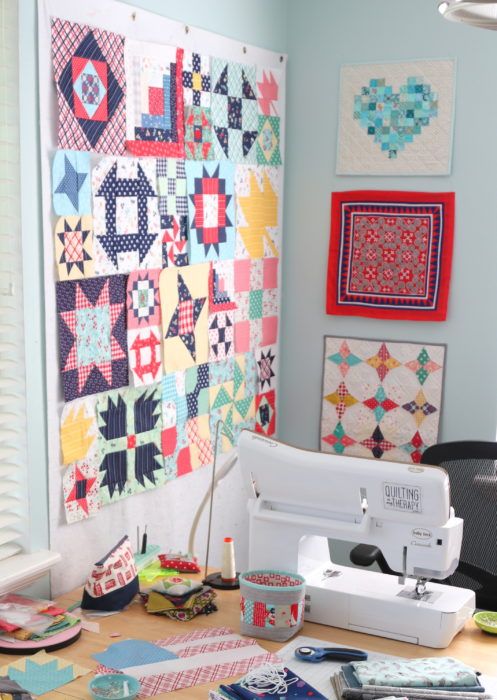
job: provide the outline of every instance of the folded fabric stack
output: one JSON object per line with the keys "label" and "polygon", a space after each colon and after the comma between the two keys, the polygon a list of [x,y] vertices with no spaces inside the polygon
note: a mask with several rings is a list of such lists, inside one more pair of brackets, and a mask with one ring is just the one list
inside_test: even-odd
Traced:
{"label": "folded fabric stack", "polygon": [[70,629],[79,623],[79,619],[70,614],[63,608],[54,605],[52,601],[39,599],[13,594],[0,595],[0,643],[14,643],[18,641],[31,641],[35,642],[46,640]]}
{"label": "folded fabric stack", "polygon": [[20,686],[17,682],[11,680],[6,676],[0,678],[0,696],[1,700],[34,700],[31,694]]}
{"label": "folded fabric stack", "polygon": [[178,576],[169,576],[158,581],[154,582],[150,588],[142,593],[146,605],[147,613],[164,615],[172,619],[183,621],[188,621],[200,614],[209,614],[218,610],[214,602],[216,595],[214,590],[208,586],[204,586],[201,582]]}
{"label": "folded fabric stack", "polygon": [[326,700],[326,697],[289,669],[281,665],[266,664],[251,671],[236,683],[221,686],[215,691],[210,691],[209,700],[256,700],[270,697],[274,700],[288,700],[295,698],[318,700]]}
{"label": "folded fabric stack", "polygon": [[371,700],[388,697],[406,698],[410,700],[482,700],[489,697],[481,685],[476,671],[457,660],[449,657],[434,657],[415,659],[382,659],[375,661],[352,662],[341,667],[340,671],[331,679],[337,696],[351,700]]}

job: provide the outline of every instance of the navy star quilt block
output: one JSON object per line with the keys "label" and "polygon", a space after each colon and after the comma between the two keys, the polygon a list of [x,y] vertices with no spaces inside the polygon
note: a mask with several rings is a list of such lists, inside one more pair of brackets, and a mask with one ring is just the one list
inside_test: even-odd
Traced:
{"label": "navy star quilt block", "polygon": [[209,353],[208,340],[208,304],[210,264],[206,263],[200,265],[188,266],[181,268],[164,268],[160,276],[160,291],[162,318],[164,371],[168,372],[179,370],[207,362]]}
{"label": "navy star quilt block", "polygon": [[235,251],[235,220],[234,197],[234,164],[226,162],[202,163],[189,160],[186,165],[187,183],[189,195],[190,247],[189,259],[190,263],[197,263],[209,260],[234,259]]}
{"label": "navy star quilt block", "polygon": [[258,113],[256,91],[256,66],[242,65],[213,57],[211,65],[211,82],[212,86],[211,103],[212,122],[215,135],[215,151],[217,159],[228,159],[236,163],[257,163],[256,141],[258,134]]}
{"label": "navy star quilt block", "polygon": [[126,277],[122,275],[57,283],[56,293],[59,335],[59,355],[64,397],[66,401],[82,396],[128,385],[128,367],[126,333]]}
{"label": "navy star quilt block", "polygon": [[123,154],[125,147],[125,102],[126,88],[124,68],[124,36],[59,19],[52,18],[52,49],[54,76],[56,82],[59,114],[58,141],[60,148],[95,151],[105,153]]}
{"label": "navy star quilt block", "polygon": [[162,261],[162,249],[155,168],[155,161],[151,159],[111,158],[103,158],[92,171],[92,178],[95,262],[95,275],[101,275],[122,272],[127,273],[137,269],[160,268]]}

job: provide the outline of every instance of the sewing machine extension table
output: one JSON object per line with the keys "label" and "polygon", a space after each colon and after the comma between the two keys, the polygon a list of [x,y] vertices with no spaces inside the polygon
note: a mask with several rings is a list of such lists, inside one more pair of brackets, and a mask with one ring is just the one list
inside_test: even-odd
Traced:
{"label": "sewing machine extension table", "polygon": [[[98,662],[91,658],[92,654],[103,651],[112,643],[129,638],[137,638],[152,641],[172,635],[185,633],[195,629],[227,626],[240,633],[239,591],[230,591],[218,591],[218,612],[207,616],[201,615],[189,622],[180,622],[148,614],[139,599],[124,612],[106,617],[92,619],[100,624],[100,633],[84,631],[79,640],[69,647],[54,652],[57,656],[65,658],[84,667],[94,669]],[[313,623],[306,623],[300,634],[320,639],[328,645],[335,643],[403,657],[452,656],[473,666],[484,674],[497,675],[497,637],[482,632],[470,621],[447,649],[434,649],[330,627]],[[87,700],[91,698],[87,688],[92,675],[88,674],[52,692],[39,696],[45,700],[71,700],[75,698]],[[159,700],[207,700],[209,688],[219,687],[217,682],[154,696]],[[56,599],[58,603],[66,607],[81,600],[81,588]],[[259,645],[275,653],[286,644],[259,639]],[[0,666],[19,657],[0,654]],[[111,633],[120,633],[121,637],[111,638]]]}

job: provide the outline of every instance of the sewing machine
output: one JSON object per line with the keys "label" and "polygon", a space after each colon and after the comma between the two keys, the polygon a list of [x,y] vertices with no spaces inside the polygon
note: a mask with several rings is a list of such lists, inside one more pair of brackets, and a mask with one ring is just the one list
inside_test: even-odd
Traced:
{"label": "sewing machine", "polygon": [[[278,569],[301,573],[306,579],[306,620],[431,647],[446,648],[474,612],[475,598],[473,591],[429,581],[449,577],[458,566],[464,522],[455,516],[451,506],[448,474],[442,468],[342,456],[297,449],[255,433],[243,430],[238,442],[239,460],[249,499],[249,569]],[[379,547],[389,566],[399,576],[332,563],[328,538]]]}

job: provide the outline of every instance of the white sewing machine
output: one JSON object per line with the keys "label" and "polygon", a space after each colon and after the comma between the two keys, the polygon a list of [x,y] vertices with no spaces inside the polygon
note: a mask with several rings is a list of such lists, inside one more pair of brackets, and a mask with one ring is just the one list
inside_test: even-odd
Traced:
{"label": "white sewing machine", "polygon": [[[304,575],[307,583],[305,618],[310,621],[437,648],[447,647],[474,612],[475,596],[473,591],[427,581],[431,579],[446,579],[458,566],[464,522],[455,516],[451,506],[448,474],[441,468],[334,455],[297,449],[249,431],[242,431],[238,444],[239,460],[249,496],[249,569],[284,569]],[[390,568],[400,576],[331,563],[328,538],[379,547]]]}

